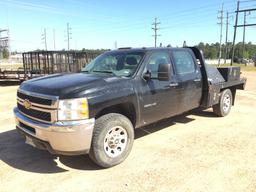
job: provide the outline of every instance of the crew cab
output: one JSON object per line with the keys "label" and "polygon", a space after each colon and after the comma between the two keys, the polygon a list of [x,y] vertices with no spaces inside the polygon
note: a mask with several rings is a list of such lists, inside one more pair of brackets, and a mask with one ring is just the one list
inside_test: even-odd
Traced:
{"label": "crew cab", "polygon": [[229,114],[231,107],[234,103],[237,89],[244,89],[246,80],[240,77],[240,68],[235,67],[217,68],[206,65],[202,53],[195,46],[185,48],[142,48],[136,49],[128,48],[120,49],[103,53],[86,66],[80,73],[56,74],[29,80],[22,83],[17,91],[17,105],[14,109],[17,130],[25,137],[27,143],[40,149],[45,149],[54,154],[73,155],[88,154],[95,163],[103,167],[111,167],[124,161],[131,151],[134,139],[134,129],[144,126],[163,119],[178,115],[196,108],[205,109],[212,107],[217,116],[225,116]]}

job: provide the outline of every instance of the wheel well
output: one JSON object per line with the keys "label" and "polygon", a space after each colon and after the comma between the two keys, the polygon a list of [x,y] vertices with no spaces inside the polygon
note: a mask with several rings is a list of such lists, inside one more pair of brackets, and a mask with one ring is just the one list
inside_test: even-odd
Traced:
{"label": "wheel well", "polygon": [[236,91],[236,87],[232,87],[230,88],[232,95],[232,104],[234,107],[235,101]]}
{"label": "wheel well", "polygon": [[106,114],[111,113],[117,113],[121,114],[125,116],[130,120],[134,127],[135,127],[136,121],[136,111],[134,105],[131,103],[121,103],[123,104],[119,104],[108,107],[103,109],[96,114],[96,119]]}

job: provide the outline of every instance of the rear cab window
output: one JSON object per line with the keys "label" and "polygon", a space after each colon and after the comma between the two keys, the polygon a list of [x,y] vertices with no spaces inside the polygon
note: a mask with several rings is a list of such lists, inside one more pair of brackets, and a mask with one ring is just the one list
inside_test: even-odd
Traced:
{"label": "rear cab window", "polygon": [[189,51],[185,50],[173,50],[172,53],[173,61],[175,66],[176,72],[179,75],[185,75],[193,73],[195,73],[197,68],[195,62],[195,61],[192,55]]}

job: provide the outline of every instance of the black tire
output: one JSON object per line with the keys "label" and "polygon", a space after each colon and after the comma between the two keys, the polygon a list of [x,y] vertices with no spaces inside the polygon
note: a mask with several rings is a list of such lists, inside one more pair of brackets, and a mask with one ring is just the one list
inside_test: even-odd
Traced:
{"label": "black tire", "polygon": [[[225,90],[221,92],[220,99],[219,103],[213,106],[213,112],[217,115],[221,117],[227,116],[229,113],[231,109],[233,100],[232,94],[230,90],[231,89],[225,89]],[[226,102],[225,104],[225,99],[226,99],[229,98],[229,103],[228,107]]]}
{"label": "black tire", "polygon": [[[126,159],[130,152],[131,151],[134,139],[134,128],[130,120],[126,117],[120,114],[114,113],[110,113],[105,115],[104,115],[97,119],[95,123],[94,131],[93,132],[91,148],[89,154],[90,158],[98,165],[105,168],[111,167],[116,165],[122,162]],[[112,132],[111,130],[117,131],[115,130],[119,128],[120,127],[122,132],[123,130],[126,137],[127,135],[126,143],[125,147],[123,147],[121,154],[115,157],[110,157],[109,154],[111,155],[112,153],[112,147],[113,146],[109,147],[109,142],[105,142],[110,138],[106,139],[106,137]],[[121,140],[118,139],[118,143],[120,142],[121,144]],[[117,148],[114,149],[116,150],[118,154]],[[115,145],[115,142],[111,143]],[[120,150],[121,152],[121,147]]]}

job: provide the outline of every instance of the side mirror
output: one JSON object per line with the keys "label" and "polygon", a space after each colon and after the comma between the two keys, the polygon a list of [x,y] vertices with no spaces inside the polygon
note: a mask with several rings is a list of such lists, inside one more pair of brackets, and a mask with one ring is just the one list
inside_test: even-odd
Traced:
{"label": "side mirror", "polygon": [[171,65],[169,64],[159,64],[158,69],[158,80],[161,81],[168,81],[170,78]]}
{"label": "side mirror", "polygon": [[147,80],[151,79],[151,73],[152,72],[148,71],[147,72],[143,74],[143,79]]}

